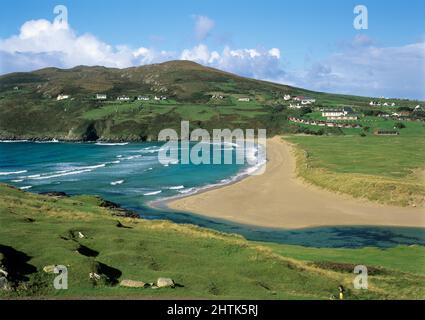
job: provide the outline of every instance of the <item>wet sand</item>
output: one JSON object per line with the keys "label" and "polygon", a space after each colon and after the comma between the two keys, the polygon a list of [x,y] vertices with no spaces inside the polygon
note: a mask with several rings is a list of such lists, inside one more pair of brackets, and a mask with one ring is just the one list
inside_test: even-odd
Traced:
{"label": "wet sand", "polygon": [[308,184],[296,177],[295,170],[295,159],[292,153],[290,145],[278,137],[267,140],[267,157],[268,161],[266,171],[263,175],[248,177],[233,184],[210,190],[184,198],[170,201],[167,205],[172,209],[189,212],[205,216],[227,220],[238,223],[265,227],[293,229],[322,226],[367,226],[392,226],[425,227],[425,208],[397,207],[377,204],[364,200],[359,200],[346,196],[333,193]]}

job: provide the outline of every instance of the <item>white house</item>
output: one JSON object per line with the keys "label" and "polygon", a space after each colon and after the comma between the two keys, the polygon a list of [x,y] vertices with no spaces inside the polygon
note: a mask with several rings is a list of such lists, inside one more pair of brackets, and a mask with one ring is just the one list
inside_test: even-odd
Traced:
{"label": "white house", "polygon": [[296,105],[290,104],[289,107],[291,109],[300,109],[304,107],[304,106],[297,104]]}
{"label": "white house", "polygon": [[57,98],[57,102],[58,101],[69,99],[70,96],[69,95],[59,94]]}
{"label": "white house", "polygon": [[343,110],[329,109],[328,110],[324,110],[322,113],[322,117],[338,117],[346,115],[347,113],[346,114]]}
{"label": "white house", "polygon": [[107,99],[107,95],[105,94],[96,94],[96,100],[105,100]]}
{"label": "white house", "polygon": [[334,116],[329,116],[328,115],[327,120],[358,120],[358,116],[354,114],[346,114],[348,115]]}
{"label": "white house", "polygon": [[371,106],[381,106],[382,105],[381,102],[372,101],[368,104]]}
{"label": "white house", "polygon": [[291,95],[284,95],[284,100],[287,101],[291,100]]}
{"label": "white house", "polygon": [[304,97],[305,98],[301,100],[301,104],[304,105],[310,105],[315,103],[316,101],[316,99],[315,99]]}
{"label": "white house", "polygon": [[239,98],[238,101],[241,102],[250,102],[250,98]]}
{"label": "white house", "polygon": [[298,101],[302,103],[303,105],[307,105],[314,104],[316,101],[317,100],[312,98],[301,96],[297,96],[293,98],[294,101]]}
{"label": "white house", "polygon": [[414,112],[418,112],[423,111],[425,112],[425,106],[418,105],[414,108]]}
{"label": "white house", "polygon": [[138,96],[137,99],[139,101],[148,101],[151,99],[149,97],[145,96]]}
{"label": "white house", "polygon": [[121,101],[130,101],[130,98],[127,96],[120,96],[116,98],[118,99],[116,100]]}
{"label": "white house", "polygon": [[353,113],[353,111],[351,108],[345,107],[341,109],[326,109],[322,111],[322,116],[325,117],[341,117],[346,116]]}
{"label": "white house", "polygon": [[224,99],[224,96],[220,95],[215,95],[215,93],[212,97],[212,99],[220,99],[220,100]]}

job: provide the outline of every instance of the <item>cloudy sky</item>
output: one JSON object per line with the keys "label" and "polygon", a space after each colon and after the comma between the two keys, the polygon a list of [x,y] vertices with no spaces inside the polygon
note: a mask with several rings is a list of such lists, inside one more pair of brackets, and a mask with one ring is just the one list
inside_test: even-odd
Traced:
{"label": "cloudy sky", "polygon": [[[234,0],[230,1],[214,0],[122,0],[118,1],[84,0],[61,1],[43,0],[2,0],[0,4],[0,74],[18,71],[28,71],[50,66],[68,68],[78,65],[101,65],[121,68],[178,59],[190,60],[245,76],[298,86],[315,90],[373,96],[404,97],[425,100],[425,25],[423,21],[425,0],[366,0],[362,1],[340,0]],[[357,30],[353,25],[356,15],[353,10],[359,4],[364,5],[368,12],[368,29]],[[64,5],[67,10],[67,18],[62,9],[54,12],[56,5]]]}

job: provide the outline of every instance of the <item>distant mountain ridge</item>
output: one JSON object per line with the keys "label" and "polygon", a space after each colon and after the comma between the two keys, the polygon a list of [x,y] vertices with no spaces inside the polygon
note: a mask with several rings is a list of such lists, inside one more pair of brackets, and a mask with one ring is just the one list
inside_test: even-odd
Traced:
{"label": "distant mountain ridge", "polygon": [[[37,139],[88,140],[102,139],[109,140],[155,140],[158,132],[163,128],[178,127],[181,120],[190,120],[195,126],[207,128],[267,128],[271,134],[284,132],[290,129],[287,120],[288,112],[280,106],[288,103],[283,99],[285,95],[301,95],[316,98],[319,105],[354,105],[367,106],[371,98],[321,93],[274,83],[246,78],[188,61],[171,61],[163,63],[123,69],[80,66],[69,69],[47,68],[31,72],[6,74],[0,77],[0,139]],[[122,95],[128,96],[132,101],[126,104],[119,104],[115,99]],[[142,103],[134,100],[138,95],[148,95],[151,101]],[[152,98],[157,95],[166,97],[168,101],[155,104]],[[107,94],[108,101],[98,101],[94,98],[96,94]],[[63,94],[69,98],[57,102],[57,96]],[[251,101],[246,103],[238,102],[244,99]]]}
{"label": "distant mountain ridge", "polygon": [[[290,91],[295,88],[242,77],[226,72],[211,68],[189,61],[171,61],[166,63],[147,65],[123,69],[109,68],[97,66],[92,67],[80,66],[69,69],[47,68],[27,73],[12,73],[0,77],[0,90],[19,85],[27,86],[31,84],[38,86],[37,92],[46,95],[56,96],[61,93],[74,94],[87,94],[104,93],[112,95],[138,93],[166,93],[182,100],[189,98],[193,92],[205,92],[218,89],[217,84],[233,81],[238,85],[244,87],[255,84],[281,91]],[[249,89],[243,92],[248,93]]]}

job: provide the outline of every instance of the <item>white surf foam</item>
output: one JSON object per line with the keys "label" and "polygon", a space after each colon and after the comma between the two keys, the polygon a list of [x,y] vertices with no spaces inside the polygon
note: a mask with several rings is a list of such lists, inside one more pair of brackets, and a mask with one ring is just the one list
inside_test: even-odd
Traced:
{"label": "white surf foam", "polygon": [[184,194],[188,194],[194,192],[196,192],[196,189],[194,188],[187,188],[189,189],[179,191],[179,193]]}
{"label": "white surf foam", "polygon": [[125,181],[126,180],[117,180],[119,181],[115,181],[110,183],[112,186],[119,185],[123,184]]}
{"label": "white surf foam", "polygon": [[42,174],[38,174],[34,175],[31,175],[27,177],[27,178],[31,179],[40,177],[41,175]]}
{"label": "white surf foam", "polygon": [[185,189],[177,190],[182,195],[178,196],[173,196],[165,199],[174,199],[179,197],[192,195],[207,190],[214,188],[219,187],[233,183],[250,175],[253,175],[256,171],[260,170],[267,161],[265,155],[264,151],[262,146],[255,147],[249,148],[246,153],[246,158],[250,160],[251,165],[245,167],[234,175],[226,179],[223,179],[219,182],[206,185],[202,186]]}
{"label": "white surf foam", "polygon": [[177,186],[169,187],[169,190],[180,190],[185,188],[185,186],[183,185],[179,185],[181,186]]}
{"label": "white surf foam", "polygon": [[29,142],[29,140],[0,140],[0,143],[20,143]]}
{"label": "white surf foam", "polygon": [[99,142],[95,143],[95,145],[106,146],[124,146],[129,144],[128,142],[126,143],[112,143],[102,142]]}
{"label": "white surf foam", "polygon": [[162,190],[158,190],[160,191],[156,191],[145,193],[144,192],[144,196],[151,196],[156,195],[162,193]]}
{"label": "white surf foam", "polygon": [[20,170],[22,171],[6,172],[0,172],[0,176],[13,175],[25,173],[28,171],[26,170]]}
{"label": "white surf foam", "polygon": [[64,170],[56,171],[52,173],[42,174],[29,176],[25,177],[25,178],[33,180],[43,180],[55,178],[60,177],[85,173],[90,172],[96,169],[106,167],[106,163],[102,164],[92,166],[76,167]]}
{"label": "white surf foam", "polygon": [[142,157],[142,155],[136,155],[134,156],[130,156],[123,159],[125,160],[129,160],[138,159]]}
{"label": "white surf foam", "polygon": [[41,144],[52,143],[59,143],[59,140],[55,139],[47,141],[37,141],[35,142]]}
{"label": "white surf foam", "polygon": [[32,186],[24,186],[19,188],[21,190],[27,190],[32,188]]}
{"label": "white surf foam", "polygon": [[35,177],[37,178],[32,178],[30,179],[37,180],[43,180],[60,177],[65,176],[74,175],[89,172],[93,171],[90,169],[86,169],[84,170],[79,170],[62,173],[49,175],[45,176]]}

